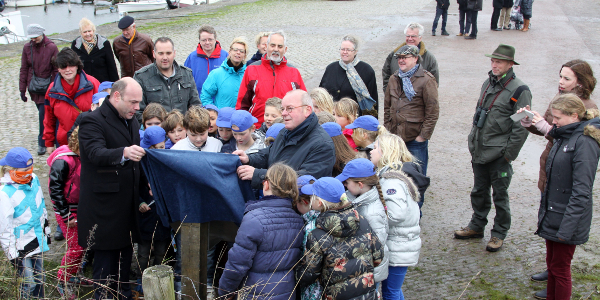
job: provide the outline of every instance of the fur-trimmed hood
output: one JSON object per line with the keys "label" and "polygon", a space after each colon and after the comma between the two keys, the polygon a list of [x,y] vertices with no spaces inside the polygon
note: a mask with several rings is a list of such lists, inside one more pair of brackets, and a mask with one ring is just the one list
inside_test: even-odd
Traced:
{"label": "fur-trimmed hood", "polygon": [[589,124],[585,126],[584,129],[583,135],[589,136],[595,140],[599,145],[600,147],[600,126],[597,126],[600,124]]}

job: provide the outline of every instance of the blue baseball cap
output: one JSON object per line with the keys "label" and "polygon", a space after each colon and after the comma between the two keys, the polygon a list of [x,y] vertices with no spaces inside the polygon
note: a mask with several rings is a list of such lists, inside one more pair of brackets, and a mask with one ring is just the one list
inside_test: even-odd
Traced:
{"label": "blue baseball cap", "polygon": [[297,178],[297,184],[300,191],[300,194],[303,194],[301,189],[302,189],[303,186],[310,184],[310,180],[315,181],[317,180],[311,175],[303,175]]}
{"label": "blue baseball cap", "polygon": [[206,104],[208,105],[204,105],[203,108],[207,109],[208,111],[208,109],[216,111],[218,114],[219,110],[218,107],[216,105],[210,104]]}
{"label": "blue baseball cap", "polygon": [[219,114],[217,118],[216,123],[217,127],[231,128],[231,117],[234,112],[235,112],[235,109],[230,107],[224,107],[219,110]]}
{"label": "blue baseball cap", "polygon": [[345,127],[346,129],[350,129],[361,128],[370,131],[376,131],[378,130],[379,122],[376,118],[370,115],[365,115],[357,118],[354,122],[350,124]]}
{"label": "blue baseball cap", "polygon": [[322,177],[316,181],[312,184],[305,185],[301,188],[301,192],[306,195],[315,195],[329,202],[334,203],[339,203],[343,194],[344,196],[345,190],[344,185],[338,180],[332,177]]}
{"label": "blue baseball cap", "polygon": [[166,139],[166,133],[164,129],[160,126],[152,126],[145,129],[143,136],[141,140],[140,145],[141,147],[146,149],[152,146],[165,141]]}
{"label": "blue baseball cap", "polygon": [[281,123],[276,123],[272,125],[271,126],[267,131],[265,135],[266,138],[271,137],[276,138],[279,133],[285,126],[285,124]]}
{"label": "blue baseball cap", "polygon": [[254,123],[258,122],[258,119],[255,117],[249,112],[245,110],[236,110],[231,116],[231,127],[234,132],[241,132],[246,130],[250,128]]}
{"label": "blue baseball cap", "polygon": [[99,86],[98,91],[104,91],[106,89],[112,88],[113,82],[107,81],[102,82]]}
{"label": "blue baseball cap", "polygon": [[[33,164],[33,160],[32,156],[28,150],[22,147],[15,147],[8,151],[7,155],[4,158],[0,159],[0,165],[3,166],[7,165],[14,168],[25,168],[29,167]],[[32,163],[28,163],[30,159]]]}
{"label": "blue baseball cap", "polygon": [[369,160],[365,158],[357,158],[359,159],[354,159],[348,162],[345,166],[341,174],[335,178],[341,182],[343,182],[349,178],[358,178],[367,177],[375,175],[374,167],[375,168],[373,163]]}
{"label": "blue baseball cap", "polygon": [[101,99],[102,99],[109,95],[109,93],[105,92],[99,92],[95,94],[94,94],[92,98],[92,103],[95,104],[99,104],[100,100]]}
{"label": "blue baseball cap", "polygon": [[334,122],[327,122],[321,125],[324,130],[328,133],[330,137],[334,137],[337,136],[342,135],[342,130],[340,125]]}

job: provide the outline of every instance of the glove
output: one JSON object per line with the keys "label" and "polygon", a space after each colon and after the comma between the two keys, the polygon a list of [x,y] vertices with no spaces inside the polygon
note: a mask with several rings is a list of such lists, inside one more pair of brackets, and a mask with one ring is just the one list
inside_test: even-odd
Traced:
{"label": "glove", "polygon": [[25,92],[21,92],[20,95],[21,99],[23,102],[27,102],[28,98],[26,97]]}

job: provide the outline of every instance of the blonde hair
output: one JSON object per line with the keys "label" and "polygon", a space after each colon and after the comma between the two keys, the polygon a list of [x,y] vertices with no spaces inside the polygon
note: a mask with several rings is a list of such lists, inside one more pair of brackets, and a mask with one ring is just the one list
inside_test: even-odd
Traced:
{"label": "blonde hair", "polygon": [[358,108],[359,110],[358,104],[354,100],[350,98],[345,97],[336,102],[335,101],[334,109],[335,115],[347,118],[350,123],[354,122],[358,116]]}
{"label": "blonde hair", "polygon": [[260,32],[255,38],[255,43],[258,48],[260,45],[260,41],[263,37],[267,37],[268,38],[271,33],[272,32]]}
{"label": "blonde hair", "polygon": [[367,138],[370,143],[369,144],[377,140],[378,136],[388,133],[389,133],[386,128],[382,125],[379,125],[377,131],[373,131],[367,130],[363,128],[354,128],[353,131],[352,137],[354,141],[363,141],[362,139],[363,135],[367,134]]}
{"label": "blonde hair", "polygon": [[329,113],[333,114],[334,110],[334,105],[333,98],[325,88],[318,87],[311,90],[310,95],[313,101],[313,105],[322,111],[325,111]]}
{"label": "blonde hair", "polygon": [[378,163],[377,167],[381,168],[387,166],[399,170],[404,162],[410,162],[415,161],[414,157],[408,150],[403,140],[398,136],[394,134],[388,133],[379,136],[376,141],[378,143],[378,147],[377,151],[380,151],[381,157]]}
{"label": "blonde hair", "polygon": [[290,198],[293,202],[297,201],[299,193],[297,182],[297,176],[295,171],[290,167],[282,163],[276,163],[268,168],[265,179],[269,182],[269,185],[273,195],[284,198]]}
{"label": "blonde hair", "polygon": [[282,104],[282,99],[277,97],[274,97],[267,99],[265,103],[265,107],[268,106],[274,107],[277,111],[281,112],[281,106],[282,108],[281,102]]}
{"label": "blonde hair", "polygon": [[183,128],[183,122],[184,116],[179,110],[175,109],[172,110],[172,111],[168,113],[164,121],[162,123],[161,121],[161,126],[166,132],[167,133],[174,130],[178,126],[182,126]]}
{"label": "blonde hair", "polygon": [[96,30],[96,27],[91,20],[88,19],[84,17],[84,18],[81,19],[79,23],[79,29],[81,33],[82,28],[89,26],[91,26],[95,34]]}
{"label": "blonde hair", "polygon": [[326,111],[321,111],[316,114],[318,119],[319,124],[321,125],[328,122],[333,122],[335,123],[336,121],[335,117],[330,113]]}
{"label": "blonde hair", "polygon": [[1,167],[0,171],[2,174],[3,175],[9,172],[10,171],[18,169],[13,167],[12,167],[8,165],[5,165]]}
{"label": "blonde hair", "polygon": [[320,201],[322,205],[321,206],[318,210],[322,213],[323,212],[331,210],[337,210],[342,208],[350,204],[349,199],[348,201],[347,197],[345,193],[340,197],[340,202],[336,203],[333,203],[326,200],[315,195],[311,195],[310,202],[312,208],[312,205],[313,201]]}
{"label": "blonde hair", "polygon": [[230,45],[229,49],[231,50],[232,49],[234,44],[239,44],[243,45],[245,53],[244,52],[244,57],[242,61],[242,63],[244,63],[245,64],[247,56],[248,56],[248,44],[245,38],[246,37],[237,37],[235,38],[234,38]]}
{"label": "blonde hair", "polygon": [[584,104],[580,98],[576,95],[571,93],[557,95],[552,101],[551,108],[558,110],[562,113],[569,116],[573,114],[577,114],[580,121],[593,119],[600,114],[597,109],[586,109]]}
{"label": "blonde hair", "polygon": [[204,132],[209,129],[210,123],[210,116],[207,110],[198,106],[193,106],[188,109],[183,119],[183,126],[186,130],[191,132],[200,134]]}
{"label": "blonde hair", "polygon": [[68,147],[72,152],[79,153],[79,142],[78,138],[79,126],[77,126],[73,131],[68,141]]}

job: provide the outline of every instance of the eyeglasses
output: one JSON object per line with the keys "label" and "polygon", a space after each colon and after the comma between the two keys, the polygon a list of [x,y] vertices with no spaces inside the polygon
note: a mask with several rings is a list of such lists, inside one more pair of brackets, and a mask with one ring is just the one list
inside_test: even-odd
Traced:
{"label": "eyeglasses", "polygon": [[215,39],[209,38],[210,39],[205,39],[199,41],[202,43],[211,42],[215,41]]}
{"label": "eyeglasses", "polygon": [[417,35],[406,35],[406,38],[410,38],[415,39],[421,36]]}
{"label": "eyeglasses", "polygon": [[302,105],[298,106],[289,106],[284,108],[283,106],[280,110],[282,114],[284,110],[288,112],[289,113],[290,113],[295,109],[299,107],[308,106],[306,105]]}
{"label": "eyeglasses", "polygon": [[338,49],[342,52],[353,52],[356,50],[354,49],[342,48]]}
{"label": "eyeglasses", "polygon": [[409,55],[411,56],[397,56],[395,57],[399,60],[405,60],[409,58],[413,58],[415,56]]}
{"label": "eyeglasses", "polygon": [[232,48],[231,47],[231,51],[238,52],[244,54],[246,51],[244,49]]}

